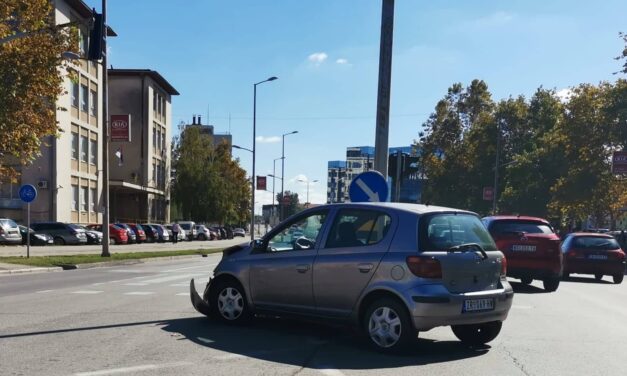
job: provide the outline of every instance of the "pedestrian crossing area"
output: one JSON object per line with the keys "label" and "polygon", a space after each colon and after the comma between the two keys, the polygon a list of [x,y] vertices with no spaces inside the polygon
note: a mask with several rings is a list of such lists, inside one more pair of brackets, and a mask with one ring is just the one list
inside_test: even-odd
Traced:
{"label": "pedestrian crossing area", "polygon": [[[63,289],[63,291],[51,289],[36,291],[37,294],[51,294],[61,292],[69,293],[75,296],[110,295],[120,295],[130,297],[152,297],[165,295],[190,298],[189,285],[191,278],[195,280],[196,290],[202,292],[216,264],[204,264],[175,269],[147,271],[128,269],[110,269],[102,272],[117,276],[113,280],[93,283],[86,285]],[[128,274],[127,278],[119,278],[124,273]],[[140,273],[144,275],[137,276]]]}

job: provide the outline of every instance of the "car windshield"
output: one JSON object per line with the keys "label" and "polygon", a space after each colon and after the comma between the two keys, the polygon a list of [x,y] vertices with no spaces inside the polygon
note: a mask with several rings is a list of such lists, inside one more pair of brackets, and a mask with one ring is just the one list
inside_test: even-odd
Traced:
{"label": "car windshield", "polygon": [[572,248],[586,249],[607,250],[614,250],[620,248],[618,243],[615,239],[611,238],[600,237],[586,236],[581,237],[576,237],[573,239]]}
{"label": "car windshield", "polygon": [[75,224],[68,224],[69,227],[74,230],[84,230],[84,229],[81,225]]}
{"label": "car windshield", "polygon": [[420,242],[422,251],[447,250],[452,247],[464,244],[474,243],[479,244],[485,251],[493,251],[497,249],[495,244],[492,238],[481,221],[477,216],[470,214],[446,213],[448,214],[438,214],[427,216],[420,221]]}
{"label": "car windshield", "polygon": [[492,226],[490,231],[494,234],[512,234],[519,233],[542,234],[552,234],[554,233],[550,226],[544,223],[535,221],[526,221],[513,220],[509,221],[496,221]]}

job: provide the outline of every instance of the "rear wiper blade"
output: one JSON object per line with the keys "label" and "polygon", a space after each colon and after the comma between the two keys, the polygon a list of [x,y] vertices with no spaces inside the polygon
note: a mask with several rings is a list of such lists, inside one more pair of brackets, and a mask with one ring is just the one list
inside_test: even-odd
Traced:
{"label": "rear wiper blade", "polygon": [[481,253],[482,257],[484,260],[488,258],[488,256],[486,252],[482,246],[480,244],[476,243],[467,243],[459,245],[450,247],[447,251],[450,252],[463,252],[468,249],[473,249]]}

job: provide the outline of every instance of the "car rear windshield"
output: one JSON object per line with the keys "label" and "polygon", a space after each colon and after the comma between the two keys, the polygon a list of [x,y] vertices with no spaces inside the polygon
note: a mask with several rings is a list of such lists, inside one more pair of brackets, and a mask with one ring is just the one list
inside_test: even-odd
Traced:
{"label": "car rear windshield", "polygon": [[491,226],[490,231],[495,234],[513,234],[520,233],[543,234],[552,234],[554,233],[550,226],[544,223],[535,221],[513,220],[506,221],[497,221]]}
{"label": "car rear windshield", "polygon": [[470,214],[447,213],[441,214],[429,215],[420,220],[419,228],[421,249],[422,251],[443,250],[447,250],[454,246],[465,244],[474,243],[478,244],[486,251],[492,251],[497,250],[496,246],[492,238],[481,221],[477,216]]}
{"label": "car rear windshield", "polygon": [[9,219],[0,219],[0,226],[10,228],[17,228],[17,225],[13,220]]}
{"label": "car rear windshield", "polygon": [[620,248],[619,244],[616,240],[612,238],[598,237],[576,237],[573,239],[572,248],[588,249],[609,250],[614,250]]}
{"label": "car rear windshield", "polygon": [[180,227],[184,229],[185,230],[189,230],[191,228],[191,224],[190,223],[186,223],[184,224],[180,224]]}
{"label": "car rear windshield", "polygon": [[82,230],[84,229],[80,226],[75,224],[68,224],[69,227],[74,230]]}

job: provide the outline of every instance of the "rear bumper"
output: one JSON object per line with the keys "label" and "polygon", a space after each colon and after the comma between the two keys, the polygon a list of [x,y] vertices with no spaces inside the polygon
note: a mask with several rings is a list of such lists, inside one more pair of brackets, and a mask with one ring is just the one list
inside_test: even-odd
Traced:
{"label": "rear bumper", "polygon": [[[512,288],[507,281],[501,280],[501,288],[493,290],[455,294],[451,293],[442,285],[426,285],[407,291],[412,301],[408,302],[414,325],[416,330],[425,331],[440,326],[475,324],[494,321],[505,321],[511,307],[514,293]],[[464,301],[470,299],[494,299],[494,309],[489,311],[473,312],[463,312]]]}
{"label": "rear bumper", "polygon": [[4,235],[0,235],[0,244],[6,244],[15,245],[20,244],[22,243],[22,239],[21,235],[18,237],[8,236]]}
{"label": "rear bumper", "polygon": [[570,261],[565,264],[564,271],[566,273],[595,274],[612,275],[623,274],[625,271],[625,261],[592,261],[576,260],[574,261]]}
{"label": "rear bumper", "polygon": [[556,267],[548,268],[539,268],[517,267],[511,267],[510,268],[508,264],[507,275],[508,277],[519,278],[527,278],[538,279],[543,280],[549,278],[560,278],[562,274],[562,270],[561,267],[557,268]]}

